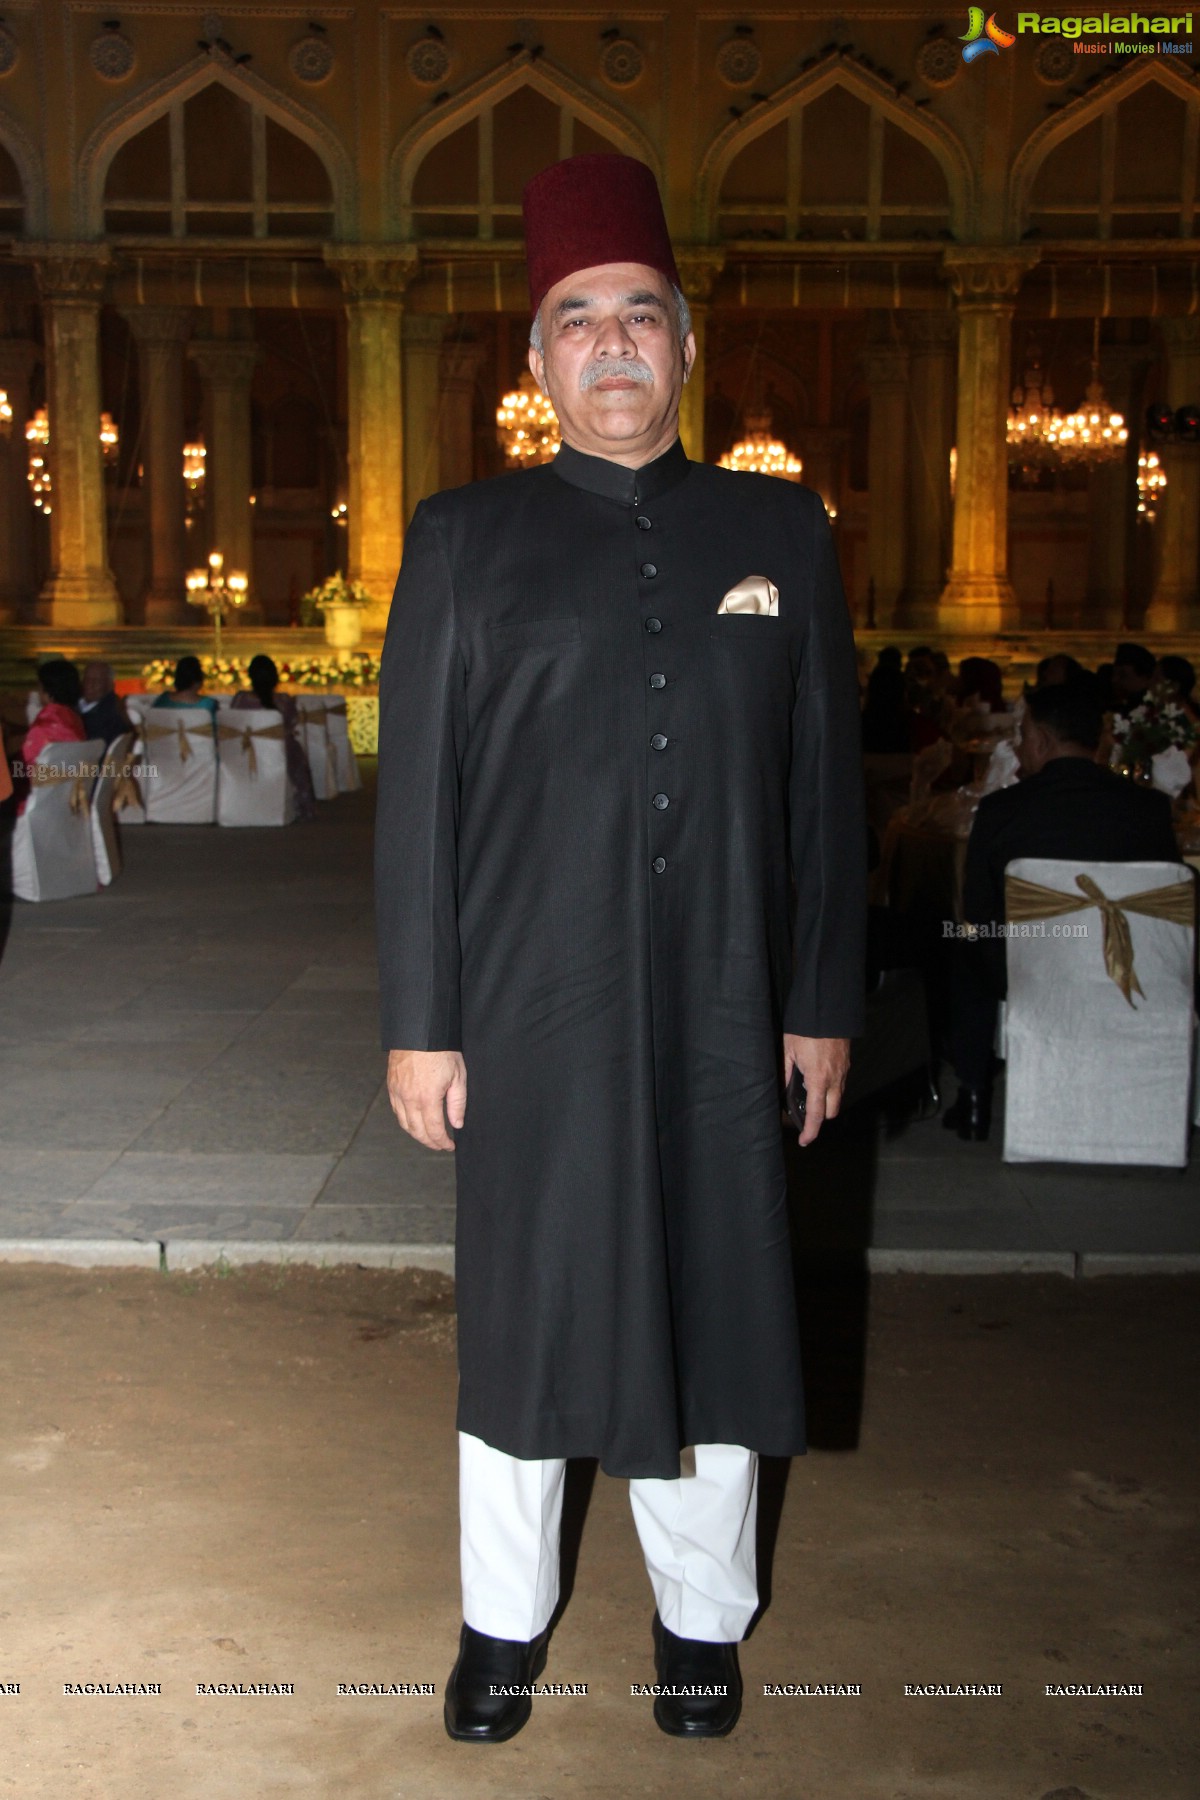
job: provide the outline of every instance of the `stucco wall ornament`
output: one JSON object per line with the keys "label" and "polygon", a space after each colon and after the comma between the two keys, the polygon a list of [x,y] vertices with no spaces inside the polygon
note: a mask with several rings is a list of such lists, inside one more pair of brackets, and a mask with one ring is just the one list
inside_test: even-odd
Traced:
{"label": "stucco wall ornament", "polygon": [[606,44],[601,55],[601,72],[604,80],[613,87],[622,88],[632,85],[638,81],[644,72],[644,56],[639,46],[632,39],[617,37]]}
{"label": "stucco wall ornament", "polygon": [[406,64],[409,75],[417,83],[424,86],[435,86],[445,78],[450,69],[450,53],[445,43],[438,38],[425,36],[412,43],[406,55]]}
{"label": "stucco wall ornament", "polygon": [[19,46],[16,37],[6,26],[0,25],[0,75],[6,75],[15,68],[19,55]]}
{"label": "stucco wall ornament", "polygon": [[717,52],[716,65],[719,77],[730,87],[744,87],[749,85],[758,77],[762,62],[761,51],[750,36],[738,34],[722,43]]}
{"label": "stucco wall ornament", "polygon": [[949,87],[957,77],[963,65],[959,46],[941,34],[935,34],[925,40],[918,50],[916,58],[917,75],[929,86],[940,89]]}
{"label": "stucco wall ornament", "polygon": [[1076,69],[1073,52],[1069,43],[1051,39],[1040,45],[1034,57],[1033,65],[1035,74],[1044,85],[1055,87],[1063,85],[1071,79]]}
{"label": "stucco wall ornament", "polygon": [[106,27],[92,41],[89,47],[89,59],[94,72],[104,80],[119,81],[132,74],[136,58],[133,44],[114,24]]}
{"label": "stucco wall ornament", "polygon": [[296,79],[311,84],[317,84],[327,79],[333,69],[335,58],[333,48],[324,37],[312,33],[298,40],[289,51],[289,65]]}

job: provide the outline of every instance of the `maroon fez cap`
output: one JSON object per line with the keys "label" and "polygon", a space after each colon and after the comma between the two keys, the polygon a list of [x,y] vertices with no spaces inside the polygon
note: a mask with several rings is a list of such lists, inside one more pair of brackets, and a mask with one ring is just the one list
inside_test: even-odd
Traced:
{"label": "maroon fez cap", "polygon": [[681,287],[656,180],[647,164],[617,153],[589,153],[571,157],[545,168],[524,186],[523,201],[526,255],[532,313],[536,313],[547,292],[560,281],[583,269],[621,262],[641,263],[656,269],[675,285]]}

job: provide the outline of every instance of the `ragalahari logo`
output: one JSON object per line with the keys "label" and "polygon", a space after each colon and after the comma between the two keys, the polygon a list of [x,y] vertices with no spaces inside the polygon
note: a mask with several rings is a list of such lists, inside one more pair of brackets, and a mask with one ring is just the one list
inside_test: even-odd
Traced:
{"label": "ragalahari logo", "polygon": [[969,6],[969,27],[960,40],[964,42],[962,54],[965,61],[969,63],[985,53],[998,54],[1000,48],[1010,47],[1015,41],[1015,36],[999,26],[994,13],[985,16],[982,6]]}

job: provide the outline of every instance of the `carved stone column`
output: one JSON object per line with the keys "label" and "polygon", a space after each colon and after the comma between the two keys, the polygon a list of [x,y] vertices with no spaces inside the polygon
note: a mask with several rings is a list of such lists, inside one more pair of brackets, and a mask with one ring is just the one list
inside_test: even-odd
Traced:
{"label": "carved stone column", "polygon": [[[1200,444],[1165,444],[1158,450],[1168,484],[1159,501],[1156,525],[1156,569],[1152,595],[1145,622],[1148,630],[1165,631],[1191,630],[1200,624]],[[1165,352],[1166,378],[1165,402],[1174,409],[1187,402],[1200,404],[1200,317],[1161,319],[1159,326]]]}
{"label": "carved stone column", "polygon": [[1009,400],[1011,322],[1020,281],[1039,256],[1034,249],[956,245],[943,251],[943,264],[955,294],[958,320],[957,465],[950,575],[939,600],[938,623],[945,630],[988,633],[1011,627],[1017,622],[1017,599],[1008,576],[1007,543],[1008,488],[1006,426]]}
{"label": "carved stone column", "polygon": [[39,346],[29,338],[0,339],[0,386],[6,391],[13,414],[11,436],[0,439],[0,622],[30,618],[34,608],[33,513],[27,477],[27,457],[23,430],[31,411],[30,382],[32,371],[40,355]]}
{"label": "carved stone column", "polygon": [[1078,622],[1090,629],[1108,627],[1118,634],[1129,620],[1134,563],[1133,550],[1136,529],[1138,425],[1144,407],[1143,394],[1149,359],[1148,349],[1134,345],[1111,345],[1102,349],[1100,375],[1113,407],[1123,414],[1129,437],[1124,454],[1091,469],[1088,486],[1088,568],[1083,620]]}
{"label": "carved stone column", "polygon": [[867,543],[868,577],[874,584],[877,623],[883,626],[894,623],[905,577],[906,555],[906,478],[908,353],[905,346],[881,338],[868,343],[861,360],[870,392],[868,451],[868,498]]}
{"label": "carved stone column", "polygon": [[[210,548],[222,552],[225,569],[243,571],[249,579],[249,603],[237,615],[248,622],[262,621],[262,609],[255,594],[252,489],[251,380],[261,351],[250,335],[213,338],[194,338],[188,346],[188,355],[195,361],[208,390],[210,428],[206,434],[205,487]],[[252,322],[249,315],[239,322],[247,332]]]}
{"label": "carved stone column", "polygon": [[487,357],[487,346],[477,342],[459,340],[444,348],[441,363],[441,403],[439,411],[439,433],[441,480],[446,487],[465,485],[474,478],[474,396],[479,373]]}
{"label": "carved stone column", "polygon": [[51,520],[51,573],[39,597],[37,611],[40,621],[65,628],[103,627],[122,623],[123,610],[108,560],[102,454],[99,438],[101,399],[99,352],[99,315],[111,256],[106,245],[46,243],[23,247],[33,259],[42,298],[47,365],[47,401],[51,432],[50,467],[53,486]]}
{"label": "carved stone column", "polygon": [[326,246],[325,259],[338,275],[346,297],[348,369],[348,575],[366,586],[375,600],[363,619],[368,631],[384,630],[402,554],[405,510],[403,376],[401,333],[404,291],[416,267],[417,253],[413,246]]}
{"label": "carved stone column", "polygon": [[406,314],[403,324],[403,365],[405,520],[409,520],[419,501],[440,488],[439,387],[441,347],[447,322],[443,315]]}
{"label": "carved stone column", "polygon": [[126,316],[138,349],[142,423],[142,459],[148,498],[150,542],[150,577],[145,596],[145,624],[151,626],[184,623],[190,616],[185,597],[186,554],[185,491],[182,469],[184,433],[184,343],[188,333],[190,315],[184,308],[146,307],[130,311]]}
{"label": "carved stone column", "polygon": [[686,452],[692,460],[703,461],[705,456],[705,411],[706,389],[705,353],[709,304],[714,284],[725,262],[725,250],[708,246],[677,247],[676,260],[684,294],[688,300],[696,346],[696,353],[688,381],[682,390],[679,420],[680,436]]}
{"label": "carved stone column", "polygon": [[939,598],[946,580],[950,559],[952,505],[949,476],[949,460],[954,422],[954,384],[957,331],[954,317],[946,311],[916,311],[906,314],[906,333],[909,344],[910,439],[906,459],[908,533],[906,579],[896,621],[919,628],[936,623]]}

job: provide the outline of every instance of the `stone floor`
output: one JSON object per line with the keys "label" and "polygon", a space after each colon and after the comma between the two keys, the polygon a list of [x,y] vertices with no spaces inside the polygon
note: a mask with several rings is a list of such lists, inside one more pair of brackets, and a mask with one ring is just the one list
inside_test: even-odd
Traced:
{"label": "stone floor", "polygon": [[[386,1101],[377,1031],[370,864],[373,793],[369,772],[364,792],[322,806],[314,824],[276,831],[154,827],[124,831],[125,871],[110,889],[92,898],[39,905],[0,902],[0,1253],[60,1261],[236,1261],[261,1256],[452,1267],[453,1158],[419,1148],[396,1127]],[[800,1242],[812,1250],[868,1252],[872,1268],[1100,1270],[1200,1266],[1197,1152],[1187,1172],[1003,1165],[998,1141],[964,1146],[932,1120],[892,1133],[878,1115],[860,1109],[811,1152],[791,1151]]]}

